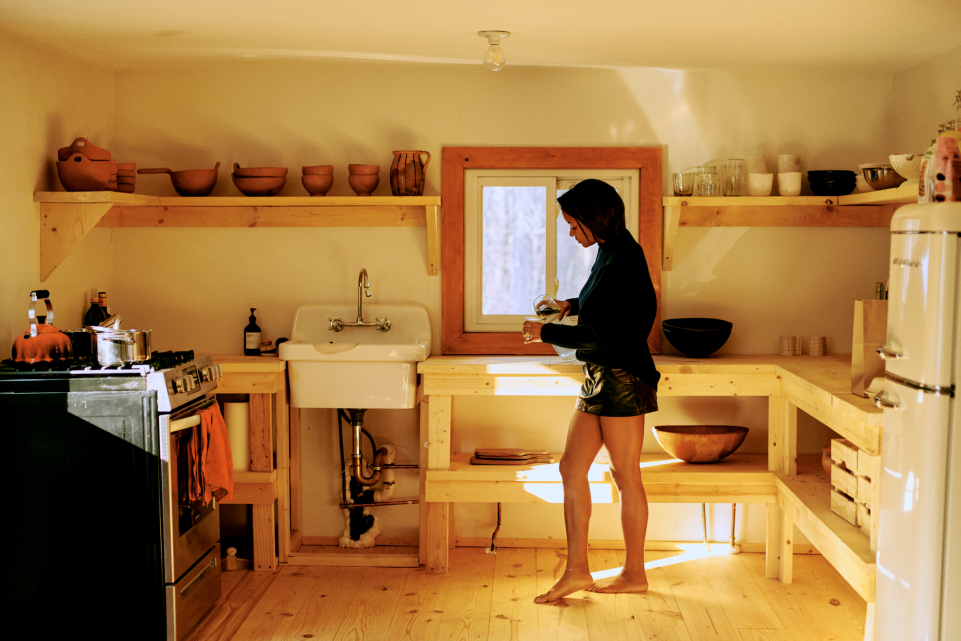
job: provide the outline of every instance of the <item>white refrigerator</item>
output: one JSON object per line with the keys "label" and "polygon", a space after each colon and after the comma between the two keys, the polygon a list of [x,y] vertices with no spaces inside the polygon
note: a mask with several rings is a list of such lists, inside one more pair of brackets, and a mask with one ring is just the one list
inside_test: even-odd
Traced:
{"label": "white refrigerator", "polygon": [[876,578],[875,637],[877,641],[944,641],[961,639],[961,418],[957,400],[961,371],[961,202],[906,205],[897,211],[891,223],[891,250],[887,341],[878,351],[885,359],[884,390],[874,399],[884,410],[881,456],[879,527]]}

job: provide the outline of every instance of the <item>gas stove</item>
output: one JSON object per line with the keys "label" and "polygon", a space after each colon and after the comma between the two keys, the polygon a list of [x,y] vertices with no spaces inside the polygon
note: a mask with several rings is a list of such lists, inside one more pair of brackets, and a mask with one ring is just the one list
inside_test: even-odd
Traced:
{"label": "gas stove", "polygon": [[42,392],[65,391],[69,392],[92,391],[153,391],[157,392],[158,412],[169,412],[202,397],[216,389],[216,381],[222,374],[220,366],[213,364],[210,355],[195,356],[193,351],[153,352],[149,361],[121,366],[101,366],[95,358],[73,358],[29,363],[7,360],[0,362],[0,392]]}

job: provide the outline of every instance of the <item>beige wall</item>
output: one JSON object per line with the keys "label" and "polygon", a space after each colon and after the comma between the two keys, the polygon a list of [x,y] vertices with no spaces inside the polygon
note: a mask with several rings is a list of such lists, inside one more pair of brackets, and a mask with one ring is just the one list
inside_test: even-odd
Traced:
{"label": "beige wall", "polygon": [[893,153],[923,153],[937,136],[939,124],[956,117],[954,101],[961,87],[961,45],[923,63],[897,74],[893,78],[894,127],[895,135]]}
{"label": "beige wall", "polygon": [[[427,175],[427,194],[439,194],[441,148],[454,145],[664,145],[669,172],[714,158],[788,152],[802,155],[804,168],[849,168],[885,157],[891,141],[890,77],[882,75],[727,73],[510,67],[497,75],[476,67],[385,64],[349,64],[330,66],[250,64],[206,69],[118,72],[115,79],[115,135],[119,154],[145,165],[180,169],[223,165],[214,195],[236,195],[227,166],[283,165],[293,169],[282,195],[304,195],[297,169],[310,163],[335,165],[334,195],[350,195],[345,169],[348,162],[382,164],[380,194],[389,195],[387,175],[392,149],[426,149],[434,156]],[[354,300],[358,269],[369,270],[375,300],[413,300],[428,306],[439,346],[440,278],[426,276],[426,241],[423,229],[193,230],[115,230],[115,305],[136,326],[151,326],[158,347],[237,353],[248,307],[259,307],[260,324],[271,340],[287,334],[297,305],[318,300]],[[706,315],[733,320],[735,328],[726,353],[771,353],[780,334],[825,335],[831,352],[849,353],[854,299],[871,296],[875,281],[884,279],[887,247],[884,229],[717,229],[681,230],[675,270],[664,274],[663,317]],[[571,399],[496,399],[489,408],[478,401],[457,399],[454,410],[462,448],[506,444],[562,449]],[[333,410],[305,410],[306,535],[335,535],[344,527],[337,511],[337,445]],[[766,403],[762,400],[666,400],[648,423],[732,422],[753,428],[746,451],[765,451]],[[402,459],[417,460],[416,412],[371,411],[365,425],[377,436],[398,443]],[[563,536],[559,506],[536,506],[540,527],[532,527],[529,507],[506,506],[504,536]],[[653,539],[699,539],[697,506],[655,506],[650,532]],[[492,505],[457,507],[459,536],[488,536],[494,520]],[[379,509],[387,535],[413,535],[416,531],[416,508]],[[596,538],[618,538],[616,506],[597,506]],[[740,529],[753,540],[763,539],[763,510],[750,509]],[[166,177],[140,176],[138,192],[173,194]],[[142,277],[179,250],[182,258],[166,279]],[[828,431],[811,421],[803,448],[817,452]],[[414,477],[399,482],[397,496],[416,495]],[[550,430],[531,430],[532,416],[549,416]],[[727,528],[729,511],[720,509],[718,529]],[[646,450],[659,450],[649,435]]]}
{"label": "beige wall", "polygon": [[109,230],[96,230],[69,256],[46,282],[40,282],[39,253],[40,207],[32,201],[35,190],[62,190],[57,179],[55,162],[57,149],[70,144],[76,137],[85,136],[99,146],[110,148],[111,102],[111,74],[34,45],[0,34],[0,138],[3,142],[0,187],[0,286],[0,360],[9,357],[13,340],[26,329],[30,291],[43,288],[49,290],[55,311],[54,323],[60,330],[81,327],[83,313],[89,304],[89,293],[98,289],[113,290],[113,258]]}
{"label": "beige wall", "polygon": [[[54,150],[82,133],[140,167],[198,168],[223,163],[215,195],[238,195],[229,179],[229,165],[283,165],[292,169],[284,195],[303,195],[298,168],[321,163],[335,165],[334,195],[352,195],[346,183],[346,163],[380,163],[382,184],[375,193],[388,196],[387,171],[393,149],[425,149],[435,156],[427,174],[427,194],[439,194],[441,148],[454,145],[663,145],[666,174],[713,158],[787,152],[801,154],[803,169],[846,168],[884,158],[893,144],[891,76],[882,74],[795,74],[789,79],[772,71],[735,73],[509,67],[497,75],[478,67],[400,64],[280,65],[249,63],[242,66],[115,72],[111,96],[110,75],[69,63],[40,49],[3,41],[2,45],[35,65],[30,73],[1,66],[2,79],[20,80],[32,98],[15,102],[23,115],[3,122],[18,137],[21,154],[35,158],[27,184],[0,186],[18,206],[6,210],[5,231],[34,237],[32,244],[6,240],[24,281],[3,303],[4,338],[18,332],[23,301],[36,278],[38,209],[28,195],[43,183]],[[237,229],[97,230],[73,252],[50,280],[74,278],[73,299],[90,287],[106,288],[128,327],[153,328],[155,348],[237,353],[248,307],[256,307],[267,339],[287,335],[297,306],[315,300],[353,300],[358,269],[369,271],[376,300],[412,300],[428,306],[439,346],[440,278],[426,275],[426,241],[423,229],[346,229],[292,230]],[[730,319],[736,328],[723,353],[773,353],[779,334],[826,335],[830,352],[849,353],[854,299],[868,297],[886,272],[887,236],[883,229],[681,229],[674,270],[663,274],[663,318],[702,314]],[[460,448],[500,444],[562,448],[571,399],[494,399],[489,412],[475,400],[457,400],[454,408]],[[333,410],[305,410],[305,534],[334,535],[343,529],[338,510],[337,445]],[[745,451],[764,451],[766,402],[756,399],[666,399],[648,424],[728,422],[752,427]],[[402,460],[417,460],[416,411],[369,411],[366,425],[377,439],[396,442]],[[564,536],[559,506],[506,506],[503,536]],[[697,506],[656,506],[652,511],[651,539],[699,539]],[[458,506],[458,535],[490,536],[493,506]],[[380,508],[386,535],[414,535],[416,508]],[[739,538],[763,540],[763,510],[751,508],[739,520]],[[618,538],[614,506],[597,506],[594,537]],[[166,176],[138,176],[138,193],[174,194]],[[802,451],[816,451],[830,433],[806,419]],[[67,100],[71,84],[96,84],[78,112]],[[32,137],[25,134],[37,112],[54,114]],[[729,511],[719,508],[715,537],[725,539]],[[400,481],[396,496],[416,495],[414,477]],[[532,430],[533,418],[554,428]],[[649,432],[647,451],[659,449]]]}

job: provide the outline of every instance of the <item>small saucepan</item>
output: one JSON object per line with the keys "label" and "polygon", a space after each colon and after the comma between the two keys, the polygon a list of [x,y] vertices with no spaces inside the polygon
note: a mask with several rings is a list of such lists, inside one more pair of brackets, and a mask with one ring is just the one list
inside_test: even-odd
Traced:
{"label": "small saucepan", "polygon": [[146,168],[136,170],[140,174],[169,174],[174,188],[180,196],[189,197],[201,197],[210,194],[217,182],[217,174],[220,165],[218,161],[213,169],[200,169],[173,171],[167,168]]}
{"label": "small saucepan", "polygon": [[102,366],[111,366],[145,362],[151,357],[151,336],[152,330],[119,330],[119,318],[112,325],[92,327],[96,344],[96,351],[98,363]]}

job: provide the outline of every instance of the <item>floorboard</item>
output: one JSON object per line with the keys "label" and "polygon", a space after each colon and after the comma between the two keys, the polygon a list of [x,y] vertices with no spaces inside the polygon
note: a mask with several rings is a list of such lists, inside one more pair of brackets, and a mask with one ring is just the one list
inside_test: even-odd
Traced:
{"label": "floorboard", "polygon": [[[619,595],[578,592],[550,605],[534,605],[533,597],[547,590],[565,570],[566,552],[558,549],[500,548],[493,556],[481,548],[452,548],[449,575],[429,575],[421,568],[285,566],[273,573],[245,571],[222,573],[223,596],[188,636],[186,641],[747,641],[863,641],[866,605],[821,555],[794,557],[794,582],[788,585],[766,577],[763,554],[707,554],[697,547],[691,552],[645,552],[650,589],[644,594]],[[590,550],[591,572],[617,572],[624,562],[623,550]]]}

